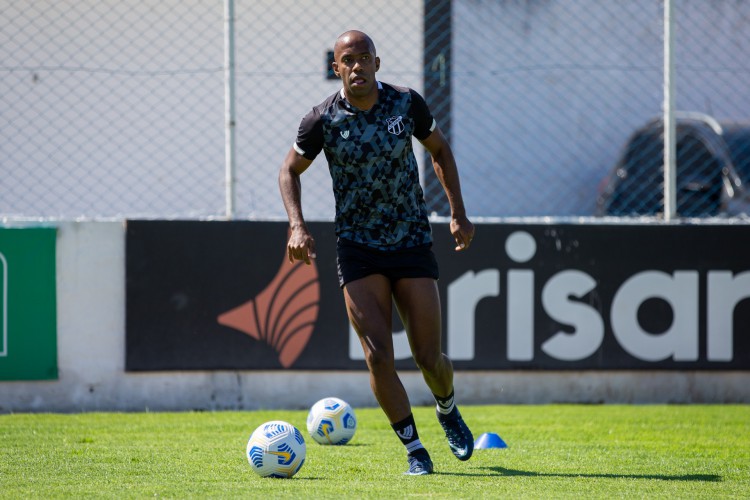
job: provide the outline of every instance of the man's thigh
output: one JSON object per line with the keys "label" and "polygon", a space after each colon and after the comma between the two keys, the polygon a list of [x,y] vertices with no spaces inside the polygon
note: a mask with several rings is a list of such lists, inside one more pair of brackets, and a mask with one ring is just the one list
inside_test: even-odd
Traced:
{"label": "man's thigh", "polygon": [[347,312],[350,321],[363,343],[363,348],[374,350],[385,349],[389,352],[393,352],[392,333],[392,295],[391,284],[388,278],[379,274],[374,274],[352,281],[346,284],[343,288]]}
{"label": "man's thigh", "polygon": [[441,339],[441,308],[437,282],[431,278],[404,278],[397,280],[394,284],[393,296],[412,345],[412,349],[429,346],[440,349]]}

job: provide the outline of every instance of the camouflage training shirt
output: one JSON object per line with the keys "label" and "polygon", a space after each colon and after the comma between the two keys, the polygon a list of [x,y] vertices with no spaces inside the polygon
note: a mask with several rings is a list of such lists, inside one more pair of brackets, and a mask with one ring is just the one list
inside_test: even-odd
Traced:
{"label": "camouflage training shirt", "polygon": [[378,82],[378,102],[369,110],[361,110],[351,105],[345,98],[343,89],[313,108],[302,120],[294,147],[297,152],[312,161],[323,149],[332,179],[336,207],[335,226],[337,237],[383,250],[397,250],[431,243],[431,232],[422,189],[419,183],[418,167],[412,146],[412,136],[422,140],[427,138],[435,127],[435,122],[423,98],[413,90]]}

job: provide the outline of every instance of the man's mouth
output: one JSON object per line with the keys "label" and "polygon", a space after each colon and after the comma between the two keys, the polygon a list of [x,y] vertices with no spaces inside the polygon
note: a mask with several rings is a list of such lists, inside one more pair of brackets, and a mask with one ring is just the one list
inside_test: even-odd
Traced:
{"label": "man's mouth", "polygon": [[363,77],[355,77],[350,81],[352,81],[352,85],[363,85],[366,83],[366,79]]}

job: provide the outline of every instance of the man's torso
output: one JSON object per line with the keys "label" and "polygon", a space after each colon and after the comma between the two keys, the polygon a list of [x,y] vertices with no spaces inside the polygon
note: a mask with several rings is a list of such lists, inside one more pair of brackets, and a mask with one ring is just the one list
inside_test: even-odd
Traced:
{"label": "man's torso", "polygon": [[[423,101],[414,106],[414,95],[409,90],[384,84],[379,89],[378,101],[370,110],[362,111],[350,105],[341,92],[332,95],[313,110],[319,135],[322,129],[322,148],[328,161],[336,203],[336,229],[338,237],[381,249],[400,249],[431,243],[431,237],[426,208],[419,180],[418,166],[412,148],[412,138],[418,126],[420,135],[425,136],[425,120],[433,120]],[[299,140],[306,125],[310,126],[308,115],[301,126]]]}

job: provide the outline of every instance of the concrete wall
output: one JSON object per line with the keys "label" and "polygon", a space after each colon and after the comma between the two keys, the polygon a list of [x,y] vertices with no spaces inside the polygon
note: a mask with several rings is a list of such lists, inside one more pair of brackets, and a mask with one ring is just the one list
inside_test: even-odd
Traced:
{"label": "concrete wall", "polygon": [[[342,397],[356,407],[376,406],[366,372],[235,371],[201,372],[125,373],[125,235],[123,222],[59,222],[57,250],[58,344],[59,380],[39,382],[0,382],[0,412],[134,411],[305,408],[327,394]],[[514,371],[510,372],[457,372],[456,377],[457,398],[462,404],[547,403],[707,403],[750,402],[750,372],[690,372],[656,371],[585,372]],[[417,372],[406,372],[401,375],[415,405],[432,404],[430,395]]]}

